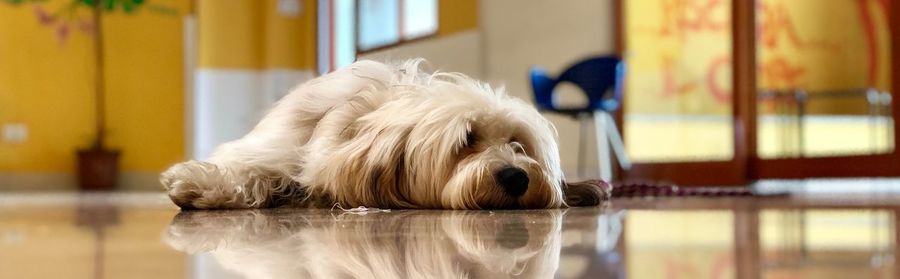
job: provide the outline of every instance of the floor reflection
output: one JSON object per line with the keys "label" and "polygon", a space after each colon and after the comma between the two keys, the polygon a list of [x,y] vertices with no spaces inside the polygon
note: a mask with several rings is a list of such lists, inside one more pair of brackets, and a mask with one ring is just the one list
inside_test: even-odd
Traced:
{"label": "floor reflection", "polygon": [[[166,232],[165,241],[176,249],[202,257],[211,256],[221,267],[247,278],[551,278],[558,272],[560,265],[560,251],[563,247],[562,233],[565,229],[592,241],[578,241],[565,245],[568,252],[584,251],[584,256],[598,255],[597,247],[609,250],[615,245],[597,237],[599,208],[579,210],[504,211],[398,211],[363,214],[334,211],[262,210],[246,211],[202,211],[182,212],[176,216]],[[573,277],[583,277],[587,271],[595,272],[608,268],[602,265],[582,268],[582,272],[562,272]],[[199,270],[196,275],[224,273],[216,270]],[[598,263],[590,259],[581,259],[591,263]]]}
{"label": "floor reflection", "polygon": [[695,199],[617,200],[608,207],[523,211],[434,211],[346,212],[339,210],[289,209],[179,212],[162,194],[64,194],[56,195],[0,195],[0,278],[408,278],[870,278],[896,278],[897,225],[900,195],[882,194],[870,197],[794,197]]}
{"label": "floor reflection", "polygon": [[705,210],[629,210],[626,216],[625,250],[627,251],[626,266],[630,276],[634,278],[735,278],[735,221],[734,214],[729,210]]}
{"label": "floor reflection", "polygon": [[765,275],[770,278],[778,278],[791,277],[801,273],[810,278],[874,278],[893,277],[895,260],[895,212],[891,210],[877,209],[858,209],[844,210],[822,209],[810,209],[806,210],[763,210],[760,214],[762,265],[766,271]]}

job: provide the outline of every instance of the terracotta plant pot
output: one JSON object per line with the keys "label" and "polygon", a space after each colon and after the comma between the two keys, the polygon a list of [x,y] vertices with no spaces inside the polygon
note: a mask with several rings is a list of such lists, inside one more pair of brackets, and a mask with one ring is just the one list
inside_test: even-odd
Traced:
{"label": "terracotta plant pot", "polygon": [[81,190],[92,191],[101,191],[110,190],[115,189],[118,176],[120,151],[116,150],[108,150],[101,148],[92,148],[78,151],[78,172],[79,186]]}

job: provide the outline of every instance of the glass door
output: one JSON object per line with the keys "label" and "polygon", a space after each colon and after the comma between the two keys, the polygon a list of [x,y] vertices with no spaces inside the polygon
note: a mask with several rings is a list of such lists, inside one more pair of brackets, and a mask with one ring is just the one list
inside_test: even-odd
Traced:
{"label": "glass door", "polygon": [[757,84],[756,105],[757,148],[758,163],[756,177],[769,178],[897,175],[900,163],[895,150],[896,127],[892,99],[895,81],[892,66],[895,46],[892,38],[890,0],[830,0],[825,3],[818,0],[757,0],[756,11],[757,40],[756,44]]}
{"label": "glass door", "polygon": [[625,172],[626,179],[674,182],[683,185],[740,185],[756,179],[780,178],[900,176],[900,152],[895,148],[900,110],[893,108],[894,91],[900,87],[900,73],[891,69],[900,68],[900,19],[894,15],[900,7],[889,0],[632,0],[619,2],[619,49],[628,66],[621,122],[626,148],[635,162],[633,168]]}
{"label": "glass door", "polygon": [[635,164],[626,174],[626,179],[664,180],[681,184],[716,185],[745,183],[746,177],[743,166],[745,159],[736,139],[735,118],[737,105],[733,89],[735,84],[733,56],[734,42],[732,19],[733,9],[731,0],[630,0],[621,2],[620,34],[621,52],[627,66],[622,125],[626,149]]}

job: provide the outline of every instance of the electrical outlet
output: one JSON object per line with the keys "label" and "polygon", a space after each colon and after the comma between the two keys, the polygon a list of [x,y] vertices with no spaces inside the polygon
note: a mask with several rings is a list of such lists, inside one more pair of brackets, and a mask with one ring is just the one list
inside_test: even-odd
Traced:
{"label": "electrical outlet", "polygon": [[23,123],[8,123],[3,125],[2,134],[3,142],[8,143],[14,144],[26,142],[28,138],[28,131],[27,126]]}
{"label": "electrical outlet", "polygon": [[302,12],[302,6],[303,4],[301,0],[279,0],[277,3],[277,9],[280,15],[287,17],[295,17],[299,16]]}

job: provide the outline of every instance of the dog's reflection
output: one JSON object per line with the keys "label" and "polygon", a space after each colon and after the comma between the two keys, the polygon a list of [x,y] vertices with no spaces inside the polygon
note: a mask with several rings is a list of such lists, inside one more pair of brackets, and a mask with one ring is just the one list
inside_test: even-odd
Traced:
{"label": "dog's reflection", "polygon": [[516,211],[400,211],[371,213],[363,215],[331,211],[314,212],[276,209],[247,211],[185,211],[176,216],[166,234],[166,241],[176,249],[187,252],[209,252],[223,266],[249,278],[532,278],[549,278],[554,276],[559,265],[562,220],[566,210]]}

